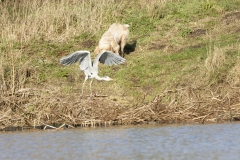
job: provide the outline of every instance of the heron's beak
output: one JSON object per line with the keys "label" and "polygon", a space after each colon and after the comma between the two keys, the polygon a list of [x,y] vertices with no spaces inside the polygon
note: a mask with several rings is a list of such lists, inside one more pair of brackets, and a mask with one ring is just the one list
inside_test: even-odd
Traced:
{"label": "heron's beak", "polygon": [[109,80],[113,80],[115,79],[109,78]]}

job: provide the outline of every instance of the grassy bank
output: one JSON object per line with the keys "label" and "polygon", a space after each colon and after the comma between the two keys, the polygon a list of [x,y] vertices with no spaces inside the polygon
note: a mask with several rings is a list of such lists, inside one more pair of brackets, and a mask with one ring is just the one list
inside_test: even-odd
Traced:
{"label": "grassy bank", "polygon": [[[35,126],[51,124],[67,124],[73,126],[96,123],[100,125],[106,122],[112,124],[124,124],[156,122],[163,123],[197,122],[197,123],[231,121],[238,120],[240,116],[239,110],[240,106],[239,94],[240,64],[240,46],[239,41],[240,30],[239,26],[240,16],[239,8],[240,2],[235,0],[205,0],[201,1],[193,0],[154,0],[150,1],[144,0],[135,1],[101,0],[85,0],[81,1],[75,0],[27,1],[23,2],[19,1],[0,1],[0,29],[1,33],[0,42],[0,126],[2,130],[8,126]],[[130,38],[125,48],[126,56],[126,64],[111,67],[100,65],[99,76],[107,75],[116,80],[112,82],[105,82],[93,81],[93,88],[94,100],[89,100],[89,91],[87,83],[84,98],[80,99],[81,86],[85,75],[79,71],[78,64],[66,67],[59,64],[59,58],[78,50],[86,50],[93,51],[103,33],[114,22],[130,24]]]}

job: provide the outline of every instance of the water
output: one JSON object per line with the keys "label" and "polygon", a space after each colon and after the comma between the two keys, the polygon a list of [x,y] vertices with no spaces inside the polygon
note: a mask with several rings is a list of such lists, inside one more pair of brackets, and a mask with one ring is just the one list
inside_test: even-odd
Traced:
{"label": "water", "polygon": [[60,160],[71,159],[84,159],[88,160],[115,159],[123,160],[134,159],[141,160],[150,159],[157,160],[161,159],[186,160],[190,159],[203,160],[201,159],[210,160],[234,160],[240,159],[240,124],[222,124],[200,125],[184,125],[178,126],[174,125],[168,126],[142,126],[93,128],[87,128],[72,130],[29,132],[0,133],[0,159],[5,160],[15,159],[22,160],[32,159],[41,160],[49,159],[53,160],[56,159]]}

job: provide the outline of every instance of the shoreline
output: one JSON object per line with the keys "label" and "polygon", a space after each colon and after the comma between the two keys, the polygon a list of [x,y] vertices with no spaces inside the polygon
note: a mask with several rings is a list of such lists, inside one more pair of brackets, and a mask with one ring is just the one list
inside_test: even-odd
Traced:
{"label": "shoreline", "polygon": [[213,122],[199,123],[189,122],[171,123],[161,123],[153,122],[137,124],[129,124],[123,125],[119,124],[105,125],[85,126],[78,125],[74,127],[71,125],[59,124],[55,125],[51,125],[33,126],[23,126],[25,127],[16,126],[18,127],[10,126],[0,130],[0,134],[3,133],[23,132],[29,132],[48,131],[56,131],[74,129],[74,130],[77,129],[90,128],[88,129],[95,128],[102,128],[121,127],[133,127],[156,126],[162,127],[169,126],[175,126],[194,125],[205,125],[220,124],[218,125],[225,124],[235,124],[240,122],[238,121],[226,121],[222,122]]}

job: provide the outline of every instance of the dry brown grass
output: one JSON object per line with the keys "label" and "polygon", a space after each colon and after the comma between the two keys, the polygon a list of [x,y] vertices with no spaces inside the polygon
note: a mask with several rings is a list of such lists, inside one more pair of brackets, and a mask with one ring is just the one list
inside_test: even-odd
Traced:
{"label": "dry brown grass", "polygon": [[220,48],[221,47],[214,46],[214,48],[212,52],[211,48],[210,46],[208,56],[205,62],[205,67],[206,67],[208,71],[210,71],[214,72],[214,70],[219,68],[224,65],[225,59],[225,53],[224,49]]}
{"label": "dry brown grass", "polygon": [[156,96],[154,100],[150,104],[139,107],[133,108],[121,114],[118,117],[122,122],[127,123],[148,123],[154,121],[158,123],[204,123],[223,122],[231,120],[237,120],[240,118],[240,114],[239,93],[238,89],[229,88],[229,90],[222,90],[222,87],[220,87],[214,91],[210,90],[206,90],[198,88],[184,88],[173,90],[168,90]]}
{"label": "dry brown grass", "polygon": [[15,94],[18,96],[1,97],[1,106],[5,106],[0,113],[0,123],[1,129],[6,130],[8,126],[20,126],[23,128],[30,125],[32,129],[36,127],[42,126],[41,129],[51,128],[55,129],[65,127],[77,127],[127,124],[145,124],[154,122],[157,123],[210,123],[223,122],[231,120],[239,120],[240,116],[239,88],[230,88],[227,90],[222,90],[221,86],[214,91],[188,87],[174,90],[167,90],[156,96],[151,103],[144,105],[139,101],[139,103],[129,107],[120,103],[99,97],[92,100],[80,100],[79,96],[73,95],[68,96],[57,93],[57,91],[49,91],[52,97],[47,96],[43,97],[45,91],[29,89],[23,90]]}
{"label": "dry brown grass", "polygon": [[240,60],[238,60],[232,69],[231,69],[229,74],[228,75],[227,80],[231,85],[233,87],[240,87]]}
{"label": "dry brown grass", "polygon": [[[113,101],[107,99],[97,98],[96,97],[94,101],[81,99],[79,95],[69,95],[69,96],[58,94],[58,91],[35,90],[30,88],[28,89],[22,90],[15,93],[15,96],[1,97],[1,106],[4,106],[0,113],[0,123],[1,129],[10,126],[19,126],[23,127],[28,126],[32,126],[32,128],[39,126],[48,126],[60,124],[64,124],[71,127],[84,126],[111,124],[118,123],[116,118],[121,111],[126,108]],[[43,96],[46,95],[44,92],[48,92],[48,95],[51,94],[52,96]]]}
{"label": "dry brown grass", "polygon": [[1,9],[2,15],[0,20],[2,22],[0,27],[2,31],[2,36],[6,42],[12,41],[16,41],[27,42],[33,38],[37,36],[43,37],[47,40],[60,41],[70,37],[76,33],[87,32],[94,34],[98,31],[100,26],[104,23],[104,18],[107,18],[104,11],[109,4],[114,3],[112,0],[105,0],[100,2],[95,0],[86,1],[70,0],[66,1],[62,0],[56,1],[50,1],[45,0],[41,1],[27,1],[23,3],[20,1],[7,1],[1,2]]}
{"label": "dry brown grass", "polygon": [[[237,59],[234,65],[231,70],[230,70],[228,75],[227,78],[228,83],[233,87],[240,87],[240,59],[239,59],[240,57],[238,56]],[[230,46],[226,49],[231,50],[235,48],[238,48],[238,55],[239,55],[240,50],[240,46],[237,42],[237,44],[235,44],[231,46]]]}

